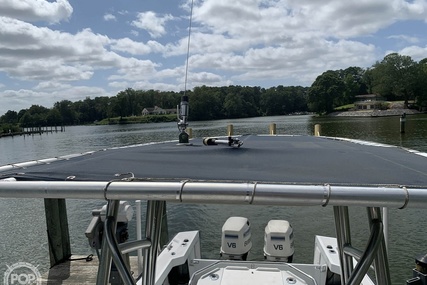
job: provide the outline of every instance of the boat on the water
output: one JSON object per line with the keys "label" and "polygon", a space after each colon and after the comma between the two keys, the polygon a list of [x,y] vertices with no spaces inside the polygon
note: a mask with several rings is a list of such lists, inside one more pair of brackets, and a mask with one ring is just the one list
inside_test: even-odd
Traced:
{"label": "boat on the water", "polygon": [[[86,232],[90,246],[98,251],[99,261],[96,284],[234,284],[391,284],[385,234],[387,230],[387,207],[409,211],[414,208],[427,209],[427,154],[388,145],[356,140],[318,136],[250,135],[190,139],[184,134],[187,124],[185,111],[180,121],[180,140],[127,146],[42,160],[0,166],[0,198],[78,199],[105,199],[107,204],[103,209],[92,211],[93,218]],[[230,217],[222,227],[221,246],[218,250],[218,259],[204,259],[200,249],[202,229],[180,232],[169,241],[162,242],[165,207],[169,203],[245,205],[249,207],[260,206],[300,207],[303,213],[304,207],[333,207],[334,219],[328,226],[335,225],[335,237],[317,236],[313,242],[313,260],[311,264],[294,263],[293,256],[295,251],[292,221],[273,219],[265,222],[265,229],[252,229],[250,220],[242,216]],[[370,229],[369,237],[365,248],[354,248],[348,209],[352,207],[365,207],[367,212],[366,222]],[[128,240],[127,225],[133,214],[133,208],[124,201],[146,200],[145,237]],[[407,284],[427,284],[427,257],[419,257],[412,278],[409,273]],[[264,235],[264,257],[248,258],[252,245],[252,235]],[[129,268],[128,253],[138,251],[141,258],[137,277],[131,273],[138,269]]]}

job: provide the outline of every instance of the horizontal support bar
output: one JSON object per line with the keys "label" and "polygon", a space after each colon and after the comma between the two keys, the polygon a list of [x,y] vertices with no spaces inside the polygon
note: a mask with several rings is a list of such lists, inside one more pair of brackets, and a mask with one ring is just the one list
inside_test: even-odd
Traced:
{"label": "horizontal support bar", "polygon": [[31,182],[27,181],[0,181],[0,198],[49,198],[127,200],[154,200],[178,203],[182,202],[186,203],[233,204],[274,205],[301,206],[353,206],[403,208],[407,207],[414,208],[427,208],[427,189],[399,187],[372,187],[313,185],[276,184],[260,183],[193,181],[172,182],[134,181],[95,182],[62,181],[58,182],[46,181]]}
{"label": "horizontal support bar", "polygon": [[139,249],[146,249],[150,247],[151,247],[151,241],[147,240],[133,240],[135,241],[131,241],[119,244],[118,246],[120,250],[121,253],[124,254],[129,253],[135,251]]}

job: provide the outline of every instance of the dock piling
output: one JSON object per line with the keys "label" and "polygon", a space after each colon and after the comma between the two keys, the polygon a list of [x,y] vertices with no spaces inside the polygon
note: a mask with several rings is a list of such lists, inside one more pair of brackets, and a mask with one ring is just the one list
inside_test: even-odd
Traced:
{"label": "dock piling", "polygon": [[405,133],[406,116],[406,113],[403,113],[400,118],[400,133]]}
{"label": "dock piling", "polygon": [[234,125],[230,124],[227,126],[227,136],[232,136],[233,135],[233,131],[235,130],[233,130],[233,126]]}
{"label": "dock piling", "polygon": [[45,211],[47,230],[49,248],[50,266],[52,267],[62,262],[67,260],[71,255],[70,239],[69,236],[68,223],[65,199],[44,199]]}
{"label": "dock piling", "polygon": [[271,123],[269,127],[269,134],[272,135],[276,135],[276,125],[275,123]]}
{"label": "dock piling", "polygon": [[314,135],[317,136],[321,136],[321,125],[319,124],[315,124]]}

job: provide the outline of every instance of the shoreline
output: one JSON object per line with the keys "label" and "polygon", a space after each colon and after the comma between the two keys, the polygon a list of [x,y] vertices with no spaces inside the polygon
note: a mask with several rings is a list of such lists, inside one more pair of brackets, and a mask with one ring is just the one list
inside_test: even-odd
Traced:
{"label": "shoreline", "polygon": [[422,114],[424,113],[413,109],[397,108],[392,108],[394,109],[380,110],[368,110],[348,111],[334,112],[327,115],[327,116],[334,117],[378,117],[397,116],[401,116],[404,114],[409,115],[413,115]]}

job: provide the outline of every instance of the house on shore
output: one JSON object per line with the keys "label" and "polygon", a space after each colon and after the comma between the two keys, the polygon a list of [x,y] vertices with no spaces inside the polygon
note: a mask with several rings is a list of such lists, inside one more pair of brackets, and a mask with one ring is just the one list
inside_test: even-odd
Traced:
{"label": "house on shore", "polygon": [[153,107],[155,108],[144,108],[142,111],[142,116],[153,115],[173,114],[176,114],[176,109],[164,109],[157,106]]}
{"label": "house on shore", "polygon": [[367,94],[363,95],[359,95],[355,96],[356,100],[354,103],[354,108],[357,110],[374,110],[383,109],[383,104],[384,106],[385,101],[380,95],[374,94]]}

